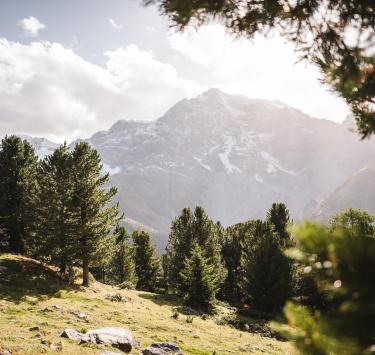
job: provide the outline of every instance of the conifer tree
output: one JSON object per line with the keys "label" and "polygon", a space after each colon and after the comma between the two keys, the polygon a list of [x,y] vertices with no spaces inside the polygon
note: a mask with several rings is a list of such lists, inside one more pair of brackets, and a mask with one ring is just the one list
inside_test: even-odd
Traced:
{"label": "conifer tree", "polygon": [[35,235],[35,213],[37,201],[37,180],[36,178],[38,162],[32,147],[26,140],[23,140],[16,136],[12,135],[4,138],[1,143],[0,156],[0,229],[2,232],[2,239],[8,242],[10,250],[15,253],[24,254],[27,252],[27,246],[32,243],[32,239]]}
{"label": "conifer tree", "polygon": [[261,311],[272,313],[280,311],[292,291],[292,267],[289,259],[284,255],[283,250],[280,246],[278,237],[272,232],[272,228],[268,223],[261,221],[254,221],[252,232],[248,239],[244,241],[243,251],[241,263],[243,270],[243,277],[241,283],[242,292],[254,308]]}
{"label": "conifer tree", "polygon": [[183,209],[181,215],[172,222],[171,231],[168,244],[166,249],[167,277],[170,288],[179,291],[182,295],[185,292],[184,285],[180,272],[184,266],[184,260],[190,257],[195,245],[199,245],[205,258],[215,267],[217,274],[222,282],[225,276],[225,270],[221,258],[221,246],[222,232],[220,224],[215,224],[207,215],[202,207],[197,206],[193,214],[189,208]]}
{"label": "conifer tree", "polygon": [[75,246],[76,250],[76,258],[81,261],[83,269],[83,286],[89,286],[89,270],[90,266],[100,261],[103,257],[102,253],[96,252],[99,250],[104,238],[108,236],[120,218],[118,204],[110,205],[112,199],[117,192],[116,188],[112,187],[107,191],[104,187],[109,178],[109,174],[102,174],[99,154],[85,142],[81,142],[76,145],[72,154],[73,164],[73,205],[78,210],[79,216],[76,229],[78,239]]}
{"label": "conifer tree", "polygon": [[241,289],[240,284],[243,272],[241,262],[243,251],[243,247],[245,240],[250,241],[254,221],[246,221],[248,222],[239,223],[233,226],[228,227],[226,230],[224,239],[222,243],[222,255],[227,274],[225,280],[220,288],[220,297],[231,303],[241,302],[244,296]]}
{"label": "conifer tree", "polygon": [[183,281],[185,290],[186,290],[184,300],[186,304],[207,312],[211,312],[214,304],[216,292],[217,293],[220,281],[220,276],[215,269],[214,264],[210,263],[208,259],[204,256],[200,247],[197,243],[193,249],[190,257],[187,257],[184,262],[184,267],[180,273],[181,277]]}
{"label": "conifer tree", "polygon": [[130,242],[130,238],[125,228],[123,227],[117,226],[114,235],[115,239],[115,243],[111,261],[109,267],[109,276],[111,279],[112,283],[121,284],[125,283],[130,287],[136,287],[137,279],[135,271],[135,262],[134,249]]}
{"label": "conifer tree", "polygon": [[266,216],[267,222],[271,225],[273,232],[277,234],[280,240],[280,244],[283,248],[290,247],[292,243],[290,235],[288,231],[289,226],[291,221],[290,220],[289,211],[287,207],[284,203],[273,203],[271,208],[267,212]]}
{"label": "conifer tree", "polygon": [[192,249],[193,243],[193,226],[194,218],[190,208],[184,208],[179,216],[172,223],[167,247],[163,262],[164,274],[166,275],[168,287],[172,289],[177,289],[182,282],[180,272],[183,267],[185,258],[187,254]]}
{"label": "conifer tree", "polygon": [[38,176],[40,185],[38,215],[38,255],[47,258],[50,262],[59,266],[62,273],[66,271],[67,266],[74,261],[78,239],[76,231],[79,216],[77,207],[73,205],[73,162],[72,155],[68,148],[66,142],[41,162]]}
{"label": "conifer tree", "polygon": [[132,238],[134,243],[135,253],[135,268],[137,279],[137,289],[145,291],[154,292],[157,288],[159,284],[161,277],[161,267],[159,258],[157,256],[155,248],[151,241],[150,235],[144,231],[133,231]]}

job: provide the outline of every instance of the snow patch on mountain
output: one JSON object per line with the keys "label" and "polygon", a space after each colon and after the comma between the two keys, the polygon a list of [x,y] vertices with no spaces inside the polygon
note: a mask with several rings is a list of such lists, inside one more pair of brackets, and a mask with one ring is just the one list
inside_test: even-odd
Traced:
{"label": "snow patch on mountain", "polygon": [[230,156],[232,155],[232,151],[235,146],[236,148],[236,140],[231,136],[226,136],[225,139],[225,149],[223,153],[219,153],[218,155],[225,169],[228,174],[232,174],[235,171],[240,173],[241,171],[238,167],[232,164],[230,160]]}
{"label": "snow patch on mountain", "polygon": [[281,171],[288,174],[292,176],[296,176],[300,173],[290,170],[283,168],[277,159],[275,158],[270,154],[264,151],[262,151],[261,154],[262,158],[268,163],[267,168],[267,172],[271,174],[274,173],[278,172],[276,171]]}
{"label": "snow patch on mountain", "polygon": [[193,157],[202,167],[209,171],[211,171],[211,167],[207,165],[202,162],[202,159],[201,159],[197,157]]}

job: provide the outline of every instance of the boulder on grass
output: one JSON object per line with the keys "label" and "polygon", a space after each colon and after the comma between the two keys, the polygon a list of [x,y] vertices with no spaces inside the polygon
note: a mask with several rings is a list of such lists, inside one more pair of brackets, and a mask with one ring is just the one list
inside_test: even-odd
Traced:
{"label": "boulder on grass", "polygon": [[125,352],[129,352],[132,350],[133,338],[131,333],[128,329],[113,327],[105,327],[107,328],[102,328],[89,331],[82,336],[81,341],[83,343],[106,344],[116,347]]}
{"label": "boulder on grass", "polygon": [[65,329],[61,335],[61,337],[63,337],[67,338],[71,340],[81,340],[83,336],[83,334],[73,329]]}
{"label": "boulder on grass", "polygon": [[176,343],[170,342],[161,342],[159,343],[154,343],[152,344],[148,347],[142,350],[142,355],[181,355],[183,354],[179,348]]}

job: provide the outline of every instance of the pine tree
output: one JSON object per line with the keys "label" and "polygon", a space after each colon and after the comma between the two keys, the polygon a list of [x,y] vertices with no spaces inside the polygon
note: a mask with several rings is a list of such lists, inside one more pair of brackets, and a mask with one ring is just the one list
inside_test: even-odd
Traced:
{"label": "pine tree", "polygon": [[224,240],[222,243],[222,255],[227,274],[225,280],[220,288],[220,297],[231,303],[238,303],[242,301],[244,297],[240,285],[243,272],[241,262],[243,251],[243,247],[245,240],[250,240],[253,229],[253,221],[246,221],[248,222],[239,223],[226,229]]}
{"label": "pine tree", "polygon": [[218,276],[223,281],[225,277],[225,270],[221,259],[221,248],[222,230],[220,224],[215,224],[207,215],[202,207],[197,206],[193,214],[189,208],[183,209],[181,215],[172,222],[171,231],[166,251],[167,276],[170,289],[176,290],[181,294],[185,293],[184,284],[180,272],[184,265],[184,260],[190,257],[195,245],[200,246],[204,256],[215,268]]}
{"label": "pine tree", "polygon": [[180,273],[182,279],[185,286],[186,293],[185,294],[184,300],[186,304],[207,312],[211,312],[215,301],[215,296],[218,290],[220,280],[220,276],[216,271],[214,265],[210,263],[208,259],[204,256],[200,247],[197,243],[192,251],[191,256],[186,258],[184,262],[184,267]]}
{"label": "pine tree", "polygon": [[76,257],[81,261],[83,269],[83,286],[89,286],[89,269],[92,264],[99,263],[103,257],[103,253],[98,252],[103,241],[110,233],[111,229],[117,224],[120,219],[118,205],[110,205],[112,199],[118,190],[112,186],[108,191],[103,187],[108,181],[110,175],[101,173],[100,157],[97,151],[91,148],[89,144],[85,142],[81,142],[76,145],[72,154],[73,164],[73,205],[78,210],[79,216],[77,224],[76,231],[78,238],[76,245]]}
{"label": "pine tree", "polygon": [[137,279],[138,279],[136,288],[139,290],[154,292],[157,288],[161,278],[161,267],[159,258],[157,256],[155,248],[151,241],[150,235],[144,231],[133,231],[132,238],[134,243],[135,253],[135,267]]}
{"label": "pine tree", "polygon": [[15,136],[7,136],[1,141],[0,158],[0,229],[2,232],[2,239],[8,242],[10,250],[15,253],[26,254],[28,245],[32,245],[32,239],[35,235],[35,214],[37,199],[37,168],[38,162],[32,147],[27,141]]}
{"label": "pine tree", "polygon": [[184,208],[179,216],[172,223],[168,243],[163,261],[163,267],[167,280],[168,288],[175,290],[181,285],[182,281],[180,276],[180,272],[183,267],[185,258],[192,248],[193,244],[193,226],[194,218],[190,208]]}
{"label": "pine tree", "polygon": [[267,212],[266,217],[268,223],[272,226],[273,232],[277,234],[280,240],[280,244],[283,248],[292,246],[292,242],[291,237],[288,231],[288,228],[291,224],[288,207],[283,203],[273,203],[271,208]]}
{"label": "pine tree", "polygon": [[38,176],[40,185],[38,215],[38,257],[42,256],[50,262],[59,266],[62,273],[66,271],[67,266],[73,262],[75,257],[77,241],[76,229],[79,215],[77,207],[73,205],[73,162],[72,155],[65,143],[48,156],[41,162]]}
{"label": "pine tree", "polygon": [[280,311],[292,291],[292,267],[289,259],[284,255],[283,250],[280,246],[278,237],[272,232],[272,228],[268,223],[261,221],[254,221],[252,232],[248,239],[244,241],[242,258],[241,263],[243,271],[243,277],[241,283],[242,292],[251,303],[252,307],[258,310],[271,313]]}
{"label": "pine tree", "polygon": [[[295,228],[294,233],[297,240],[297,250],[294,254],[297,260],[311,276],[320,291],[324,293],[327,302],[324,312],[310,310],[300,305],[289,303],[285,309],[285,313],[288,319],[288,335],[296,344],[299,350],[306,354],[344,354],[353,355],[370,353],[374,343],[375,331],[373,324],[375,317],[375,257],[375,239],[373,235],[361,234],[361,228],[333,228],[307,222]],[[363,225],[361,220],[359,226]],[[340,220],[343,215],[339,215]]]}
{"label": "pine tree", "polygon": [[124,227],[117,226],[114,235],[116,239],[112,256],[108,269],[109,277],[112,283],[121,284],[125,284],[130,287],[136,287],[137,279],[135,271],[135,264],[134,249],[130,242],[130,238],[127,232]]}

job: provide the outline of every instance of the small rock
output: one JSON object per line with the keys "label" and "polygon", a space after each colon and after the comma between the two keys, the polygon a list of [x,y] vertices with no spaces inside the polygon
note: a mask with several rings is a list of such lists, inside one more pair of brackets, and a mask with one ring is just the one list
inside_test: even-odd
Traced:
{"label": "small rock", "polygon": [[0,355],[12,355],[9,351],[1,349],[0,350]]}
{"label": "small rock", "polygon": [[201,337],[197,334],[193,334],[193,338],[197,338],[197,339]]}
{"label": "small rock", "polygon": [[66,328],[61,335],[61,337],[63,337],[67,338],[71,340],[81,340],[83,336],[83,334],[73,329]]}
{"label": "small rock", "polygon": [[31,328],[30,326],[29,331],[39,331],[40,329],[40,327],[38,326],[34,326],[32,327]]}
{"label": "small rock", "polygon": [[45,313],[49,312],[53,312],[52,311],[50,308],[46,307],[40,311]]}
{"label": "small rock", "polygon": [[62,309],[61,306],[60,306],[56,304],[56,305],[51,306],[56,309]]}
{"label": "small rock", "polygon": [[133,339],[132,345],[134,346],[132,347],[140,347],[141,343],[140,340],[136,339]]}
{"label": "small rock", "polygon": [[170,342],[162,342],[160,343],[154,343],[150,346],[142,350],[142,355],[182,355],[182,353],[176,343]]}
{"label": "small rock", "polygon": [[39,333],[38,333],[34,335],[33,338],[41,338],[41,334]]}
{"label": "small rock", "polygon": [[249,331],[250,329],[250,328],[249,324],[244,324],[244,329],[245,331]]}
{"label": "small rock", "polygon": [[77,314],[77,317],[81,319],[87,319],[88,318],[88,314],[84,313],[85,312],[81,312]]}
{"label": "small rock", "polygon": [[122,354],[117,352],[103,351],[105,352],[100,352],[100,355],[120,355]]}

